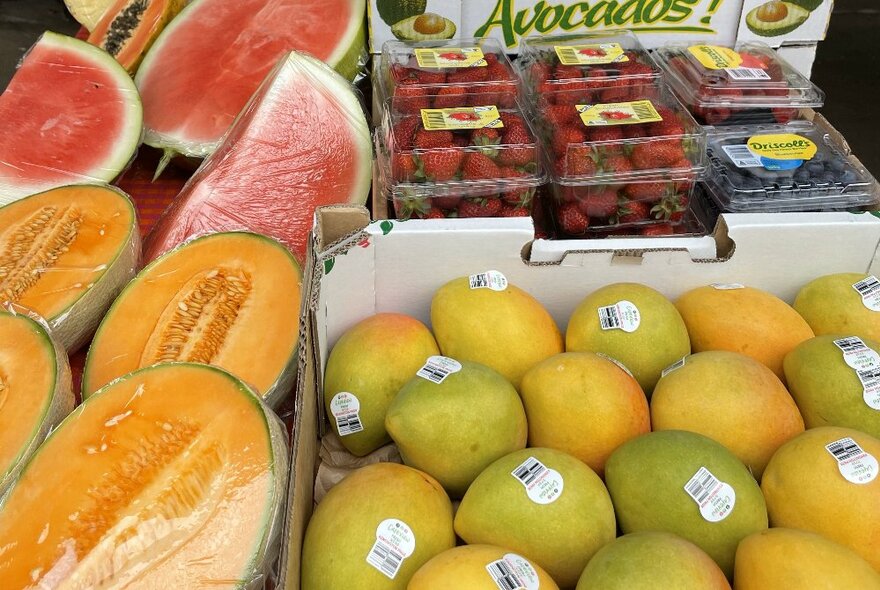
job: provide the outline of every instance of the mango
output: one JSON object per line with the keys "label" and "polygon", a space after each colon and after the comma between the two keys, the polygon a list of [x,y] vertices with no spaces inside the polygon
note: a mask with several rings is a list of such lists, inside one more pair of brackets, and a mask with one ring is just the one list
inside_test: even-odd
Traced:
{"label": "mango", "polygon": [[749,536],[741,541],[736,554],[734,585],[735,590],[796,589],[819,588],[829,590],[880,590],[880,575],[862,558],[851,550],[820,535],[810,532],[784,528],[772,528]]}
{"label": "mango", "polygon": [[501,547],[477,544],[460,546],[446,551],[434,557],[418,570],[411,580],[407,590],[448,590],[456,588],[471,590],[495,590],[511,588],[518,588],[549,590],[560,590],[555,582],[541,567],[521,556]]}
{"label": "mango", "polygon": [[730,585],[717,564],[697,546],[678,536],[662,532],[638,532],[621,536],[598,551],[588,564],[580,578],[576,590],[647,590],[664,589],[687,590],[730,590]]}
{"label": "mango", "polygon": [[391,463],[378,463],[354,471],[330,490],[314,511],[304,537],[301,562],[301,590],[325,590],[337,588],[352,590],[404,590],[413,574],[430,559],[455,545],[451,502],[439,483],[427,474],[403,465]]}
{"label": "mango", "polygon": [[[437,341],[443,354],[461,361],[471,361],[483,364],[499,372],[518,388],[525,372],[542,360],[563,351],[562,337],[553,319],[540,303],[526,292],[511,284],[500,274],[480,273],[472,282],[471,277],[459,277],[442,286],[434,295],[431,305],[431,321]],[[481,279],[485,275],[491,275],[488,279]],[[493,286],[477,286],[485,283]]]}
{"label": "mango", "polygon": [[455,531],[467,544],[490,544],[508,548],[545,569],[561,588],[574,587],[584,567],[597,550],[614,539],[616,532],[614,510],[607,491],[600,478],[581,461],[563,452],[545,448],[530,448],[514,452],[496,461],[477,477],[465,495],[455,516]]}
{"label": "mango", "polygon": [[[783,445],[772,458],[765,471],[761,486],[765,496],[772,526],[813,531],[852,549],[880,572],[880,477],[877,472],[880,458],[880,440],[856,430],[837,427],[821,427],[809,430]],[[858,454],[851,442],[843,439],[851,439],[863,452]],[[828,448],[841,456],[842,464]]]}
{"label": "mango", "polygon": [[[865,389],[855,369],[846,363],[842,350],[834,342],[844,337],[840,335],[822,335],[801,343],[785,357],[784,368],[788,386],[803,416],[807,427],[834,426],[853,428],[880,439],[880,395],[872,388]],[[880,343],[865,338],[861,343],[869,349],[864,357],[871,360],[876,368],[880,368]]]}
{"label": "mango", "polygon": [[593,353],[562,353],[545,360],[534,367],[523,377],[521,393],[527,417],[529,446],[551,448],[563,451],[581,460],[601,476],[608,456],[621,444],[651,429],[648,405],[645,395],[635,379],[614,363]]}
{"label": "mango", "polygon": [[651,418],[654,430],[686,430],[704,435],[720,443],[735,454],[749,469],[756,479],[760,479],[767,462],[780,445],[804,431],[804,422],[793,399],[777,376],[764,365],[742,354],[723,351],[705,351],[688,356],[681,367],[670,371],[656,386],[651,402]]}
{"label": "mango", "polygon": [[717,288],[713,286],[706,286],[687,291],[675,303],[687,327],[693,351],[723,350],[745,354],[770,368],[780,379],[784,379],[782,364],[785,355],[801,342],[814,336],[806,321],[789,305],[772,294],[751,287],[735,288]]}
{"label": "mango", "polygon": [[404,463],[428,473],[439,481],[451,496],[460,498],[474,479],[493,461],[525,446],[527,439],[527,422],[522,402],[515,388],[500,374],[486,366],[466,361],[459,363],[452,361],[461,367],[438,383],[417,375],[402,388],[389,407],[385,421],[385,427],[397,445]]}
{"label": "mango", "polygon": [[720,444],[702,435],[690,432],[669,430],[647,434],[623,444],[611,456],[606,464],[605,480],[623,533],[651,530],[668,532],[683,537],[698,546],[710,556],[728,577],[732,576],[735,551],[740,540],[751,533],[767,528],[768,521],[765,503],[757,483],[740,460]]}
{"label": "mango", "polygon": [[439,355],[439,349],[433,336],[424,324],[406,315],[393,313],[382,313],[364,319],[343,334],[332,349],[327,362],[324,381],[324,402],[326,414],[345,448],[357,456],[364,456],[391,441],[384,424],[387,408],[400,389],[432,355]]}
{"label": "mango", "polygon": [[664,368],[691,352],[687,329],[680,315],[671,302],[658,292],[644,285],[632,283],[617,283],[600,288],[589,295],[580,303],[571,316],[566,331],[566,351],[582,351],[602,353],[619,361],[630,370],[647,395],[650,395]]}
{"label": "mango", "polygon": [[793,307],[807,322],[816,336],[830,334],[850,334],[880,342],[880,298],[876,304],[870,294],[865,300],[853,286],[869,277],[862,273],[840,273],[820,277],[805,285],[796,296]]}

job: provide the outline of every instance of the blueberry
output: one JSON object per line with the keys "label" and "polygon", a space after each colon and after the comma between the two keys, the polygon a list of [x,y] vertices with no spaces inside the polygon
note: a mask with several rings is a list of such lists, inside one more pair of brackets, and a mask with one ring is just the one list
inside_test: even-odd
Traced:
{"label": "blueberry", "polygon": [[821,180],[823,183],[834,184],[836,181],[836,176],[831,172],[826,172],[821,176]]}
{"label": "blueberry", "polygon": [[808,184],[810,181],[810,175],[808,171],[804,168],[800,168],[794,175],[794,181],[800,184]]}
{"label": "blueberry", "polygon": [[856,183],[860,180],[858,175],[855,170],[849,168],[844,171],[839,177],[839,181],[843,184],[848,185]]}
{"label": "blueberry", "polygon": [[811,161],[806,164],[806,168],[810,175],[817,176],[821,175],[825,172],[824,165],[822,162]]}
{"label": "blueberry", "polygon": [[842,159],[834,159],[829,162],[829,168],[833,171],[838,173],[843,172],[847,165],[846,161]]}

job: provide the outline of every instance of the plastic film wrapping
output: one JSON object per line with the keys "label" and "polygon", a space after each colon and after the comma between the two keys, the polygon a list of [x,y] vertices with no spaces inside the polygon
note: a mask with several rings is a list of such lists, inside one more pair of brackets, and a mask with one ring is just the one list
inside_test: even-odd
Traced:
{"label": "plastic film wrapping", "polygon": [[372,147],[363,105],[351,85],[323,63],[303,53],[293,52],[282,59],[238,117],[218,149],[201,166],[160,219],[148,238],[145,259],[152,260],[192,236],[216,231],[247,230],[265,234],[282,242],[302,261],[316,206],[337,203],[365,203],[371,185]]}
{"label": "plastic film wrapping", "polygon": [[145,368],[112,382],[70,415],[30,460],[0,505],[0,538],[4,547],[12,547],[0,565],[0,578],[10,590],[40,585],[81,589],[137,586],[146,590],[235,588],[262,589],[270,576],[270,567],[277,554],[287,477],[288,448],[283,424],[248,386],[226,371],[204,365],[176,363]]}
{"label": "plastic film wrapping", "polygon": [[31,194],[68,184],[110,182],[122,173],[132,160],[141,141],[143,116],[138,92],[127,72],[107,53],[83,41],[47,31],[26,54],[8,87],[0,97],[0,118],[5,132],[0,136],[0,206]]}
{"label": "plastic film wrapping", "polygon": [[69,352],[73,352],[88,340],[117,294],[136,273],[140,257],[141,241],[134,204],[123,191],[107,185],[70,185],[30,196],[0,208],[0,288],[0,302],[9,301],[34,310],[46,319],[60,345]]}

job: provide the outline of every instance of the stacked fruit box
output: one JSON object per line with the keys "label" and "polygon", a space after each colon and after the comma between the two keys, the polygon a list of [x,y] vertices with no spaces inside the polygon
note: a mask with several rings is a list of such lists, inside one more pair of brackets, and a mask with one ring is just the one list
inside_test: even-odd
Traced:
{"label": "stacked fruit box", "polygon": [[537,137],[520,103],[520,85],[508,59],[494,41],[486,40],[480,42],[464,40],[441,45],[387,43],[382,57],[379,92],[383,99],[382,123],[377,133],[378,172],[382,189],[376,197],[390,200],[399,219],[417,218],[530,216],[535,191],[545,180]]}

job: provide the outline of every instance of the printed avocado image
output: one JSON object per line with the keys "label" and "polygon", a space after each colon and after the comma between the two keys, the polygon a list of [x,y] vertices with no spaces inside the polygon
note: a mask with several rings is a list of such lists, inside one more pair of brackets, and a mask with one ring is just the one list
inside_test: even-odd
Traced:
{"label": "printed avocado image", "polygon": [[822,5],[824,0],[788,0],[789,3],[794,4],[803,8],[811,12],[818,8]]}
{"label": "printed avocado image", "polygon": [[810,11],[798,4],[814,4],[815,0],[801,0],[797,2],[773,0],[753,9],[746,15],[746,23],[749,29],[755,34],[766,37],[780,36],[792,32],[804,23],[810,15]]}
{"label": "printed avocado image", "polygon": [[453,38],[456,32],[456,26],[454,22],[439,15],[431,13],[426,13],[416,16],[412,16],[394,24],[391,28],[392,32],[398,39],[406,41],[425,41],[447,39]]}
{"label": "printed avocado image", "polygon": [[427,0],[377,0],[376,4],[378,12],[382,20],[390,26],[410,17],[420,15],[425,12],[427,4]]}

